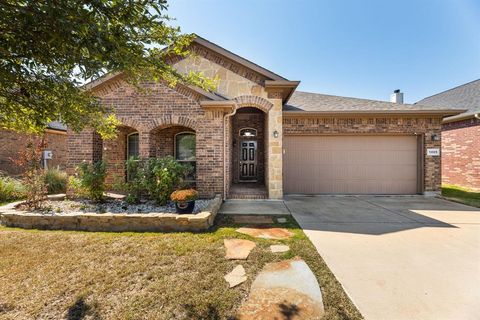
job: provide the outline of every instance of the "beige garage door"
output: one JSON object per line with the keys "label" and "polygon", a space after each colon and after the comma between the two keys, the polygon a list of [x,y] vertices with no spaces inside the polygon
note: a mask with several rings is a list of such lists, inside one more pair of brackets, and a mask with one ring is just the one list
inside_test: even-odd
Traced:
{"label": "beige garage door", "polygon": [[417,194],[417,140],[415,136],[284,136],[284,193],[321,194]]}

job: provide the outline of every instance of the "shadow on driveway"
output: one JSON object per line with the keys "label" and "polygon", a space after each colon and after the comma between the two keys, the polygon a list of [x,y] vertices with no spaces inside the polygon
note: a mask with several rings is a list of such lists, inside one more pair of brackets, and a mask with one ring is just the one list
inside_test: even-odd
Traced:
{"label": "shadow on driveway", "polygon": [[[285,200],[286,205],[303,229],[363,234],[377,235],[425,227],[444,228],[458,228],[453,223],[468,223],[468,219],[461,213],[477,210],[470,207],[438,199],[419,196],[287,196]],[[451,212],[458,212],[458,221],[451,217]],[[449,216],[442,216],[442,212],[448,212]]]}

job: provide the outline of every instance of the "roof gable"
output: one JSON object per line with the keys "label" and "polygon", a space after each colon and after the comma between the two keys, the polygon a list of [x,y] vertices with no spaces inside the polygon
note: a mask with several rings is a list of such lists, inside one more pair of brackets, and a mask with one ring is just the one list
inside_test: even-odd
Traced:
{"label": "roof gable", "polygon": [[466,113],[476,113],[480,112],[480,79],[470,82],[447,90],[423,99],[417,102],[418,104],[439,106],[444,107],[458,108],[467,109]]}

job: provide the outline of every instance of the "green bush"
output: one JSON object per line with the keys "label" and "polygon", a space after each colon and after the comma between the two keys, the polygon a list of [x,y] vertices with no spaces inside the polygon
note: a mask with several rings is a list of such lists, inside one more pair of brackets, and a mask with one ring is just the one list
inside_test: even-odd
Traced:
{"label": "green bush", "polygon": [[55,194],[64,193],[66,192],[67,180],[68,178],[66,172],[58,169],[48,169],[45,173],[44,177],[47,188],[48,194]]}
{"label": "green bush", "polygon": [[106,187],[105,183],[106,173],[106,165],[103,161],[99,161],[92,164],[88,163],[82,163],[77,169],[81,189],[85,190],[85,191],[90,199],[96,202],[100,202],[104,200],[104,194]]}
{"label": "green bush", "polygon": [[150,159],[145,162],[143,170],[143,179],[145,188],[151,198],[161,205],[165,205],[169,199],[171,194],[174,190],[176,188],[182,187],[184,183],[184,177],[192,170],[190,166],[182,164],[177,161],[171,156],[157,159],[155,158]]}
{"label": "green bush", "polygon": [[149,198],[154,200],[161,205],[165,205],[169,199],[172,192],[176,189],[184,186],[184,178],[188,173],[192,171],[192,167],[180,163],[170,156],[163,158],[153,158],[143,161],[133,157],[127,160],[125,164],[127,175],[126,181],[120,181],[115,184],[116,188],[126,192],[126,196],[125,201],[129,203],[139,203],[142,194],[148,194]]}
{"label": "green bush", "polygon": [[26,191],[25,187],[22,182],[16,179],[9,177],[4,176],[0,176],[0,203],[4,202],[8,202],[18,200],[24,198],[26,195]]}

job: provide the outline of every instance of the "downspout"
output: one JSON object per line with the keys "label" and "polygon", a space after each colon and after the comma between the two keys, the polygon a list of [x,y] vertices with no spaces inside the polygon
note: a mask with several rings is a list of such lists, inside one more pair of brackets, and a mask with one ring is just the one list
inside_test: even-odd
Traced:
{"label": "downspout", "polygon": [[237,103],[234,103],[234,109],[232,112],[225,115],[224,116],[224,153],[223,157],[224,163],[224,169],[223,190],[223,199],[225,200],[227,196],[227,171],[226,167],[227,141],[227,132],[226,128],[227,126],[227,118],[229,118],[235,115],[238,107]]}

